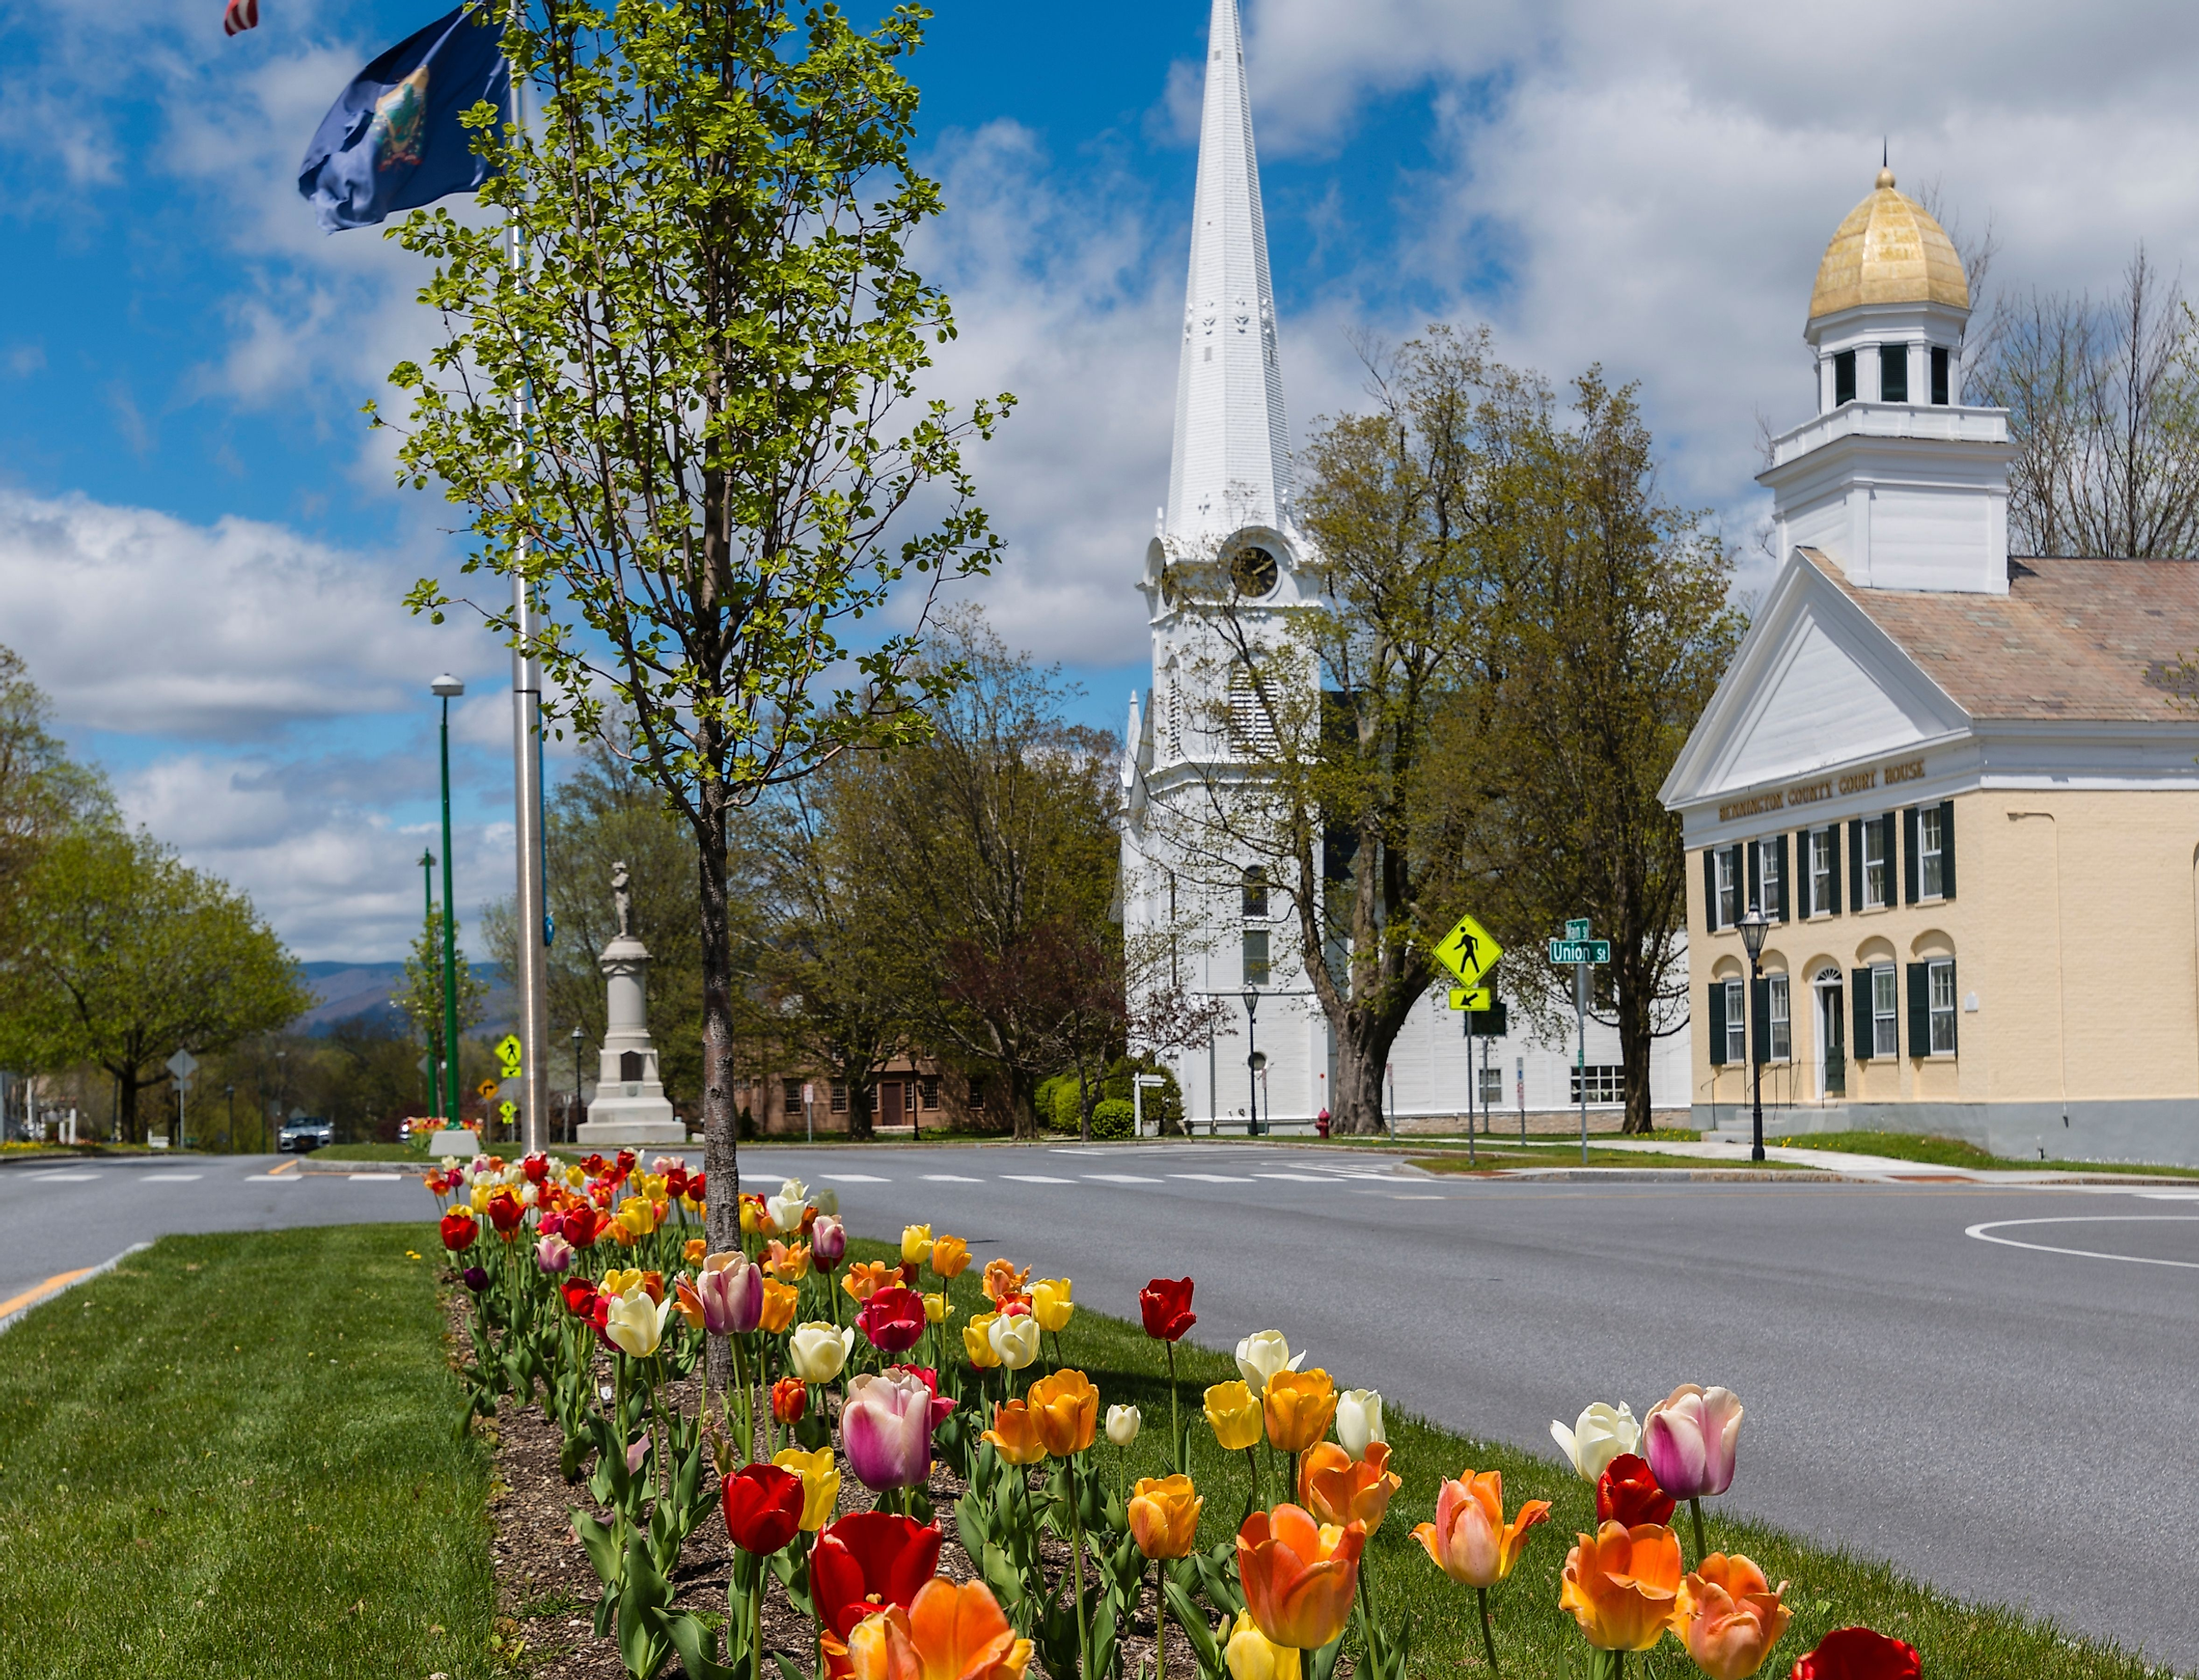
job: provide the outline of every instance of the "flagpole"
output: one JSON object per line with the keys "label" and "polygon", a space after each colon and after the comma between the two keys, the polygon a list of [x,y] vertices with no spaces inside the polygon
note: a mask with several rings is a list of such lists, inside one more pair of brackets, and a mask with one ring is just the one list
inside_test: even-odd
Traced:
{"label": "flagpole", "polygon": [[[519,532],[513,569],[515,635],[512,656],[515,743],[517,981],[522,1063],[522,1137],[528,1152],[541,1152],[546,1146],[547,1087],[546,951],[549,933],[544,863],[542,761],[540,743],[541,667],[534,648],[539,622],[527,574],[527,540],[523,523]],[[514,126],[525,134],[524,73],[522,63],[511,57],[510,75]],[[516,271],[526,261],[516,214],[508,215],[505,234],[507,261]],[[526,396],[523,384],[510,397],[516,447],[525,455]],[[510,26],[516,35],[523,20],[523,0],[512,0]]]}

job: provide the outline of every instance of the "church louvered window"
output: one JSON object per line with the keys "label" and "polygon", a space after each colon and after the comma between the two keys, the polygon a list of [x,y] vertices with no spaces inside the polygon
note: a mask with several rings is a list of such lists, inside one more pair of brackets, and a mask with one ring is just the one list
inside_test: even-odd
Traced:
{"label": "church louvered window", "polygon": [[1258,758],[1274,758],[1277,753],[1277,741],[1272,721],[1254,686],[1250,672],[1240,665],[1233,671],[1229,686],[1229,718],[1233,749],[1240,755]]}
{"label": "church louvered window", "polygon": [[1167,676],[1164,703],[1164,729],[1167,750],[1172,758],[1181,758],[1183,751],[1183,700],[1181,678],[1172,664]]}

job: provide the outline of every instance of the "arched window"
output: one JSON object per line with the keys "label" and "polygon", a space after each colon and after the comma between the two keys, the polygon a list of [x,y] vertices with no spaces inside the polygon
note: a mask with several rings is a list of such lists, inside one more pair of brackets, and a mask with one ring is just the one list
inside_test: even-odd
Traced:
{"label": "arched window", "polygon": [[1263,866],[1253,866],[1244,870],[1241,881],[1241,914],[1246,919],[1265,919],[1269,914],[1269,887],[1267,870]]}

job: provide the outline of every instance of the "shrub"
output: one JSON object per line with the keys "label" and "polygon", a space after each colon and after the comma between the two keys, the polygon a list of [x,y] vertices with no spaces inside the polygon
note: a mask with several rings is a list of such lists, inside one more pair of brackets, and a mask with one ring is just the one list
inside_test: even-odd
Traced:
{"label": "shrub", "polygon": [[1143,1112],[1149,1123],[1158,1117],[1162,1133],[1174,1135],[1181,1134],[1184,1110],[1181,1094],[1172,1071],[1156,1058],[1119,1058],[1110,1066],[1101,1082],[1101,1095],[1105,1098],[1133,1105],[1132,1076],[1137,1073],[1158,1074],[1165,1082],[1158,1088],[1150,1088],[1144,1093]]}
{"label": "shrub", "polygon": [[1061,1076],[1055,1081],[1053,1098],[1052,1123],[1055,1129],[1068,1132],[1081,1131],[1082,1121],[1082,1110],[1078,1081],[1073,1075]]}
{"label": "shrub", "polygon": [[1103,1100],[1094,1105],[1090,1134],[1095,1139],[1108,1140],[1128,1139],[1132,1134],[1134,1111],[1131,1101],[1111,1098]]}

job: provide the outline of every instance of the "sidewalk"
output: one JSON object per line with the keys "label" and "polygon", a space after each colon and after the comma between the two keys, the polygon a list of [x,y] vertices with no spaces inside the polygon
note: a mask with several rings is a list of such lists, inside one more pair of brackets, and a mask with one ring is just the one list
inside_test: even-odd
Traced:
{"label": "sidewalk", "polygon": [[[1887,1181],[1945,1181],[1953,1182],[2019,1185],[2127,1183],[2192,1183],[2190,1180],[2154,1179],[2143,1173],[2105,1173],[2075,1170],[1988,1170],[1962,1168],[1858,1153],[1766,1146],[1766,1158],[1852,1177]],[[1691,1157],[1745,1166],[1750,1159],[1750,1143],[1741,1139],[1694,1142],[1609,1139],[1595,1140],[1597,1148]]]}

